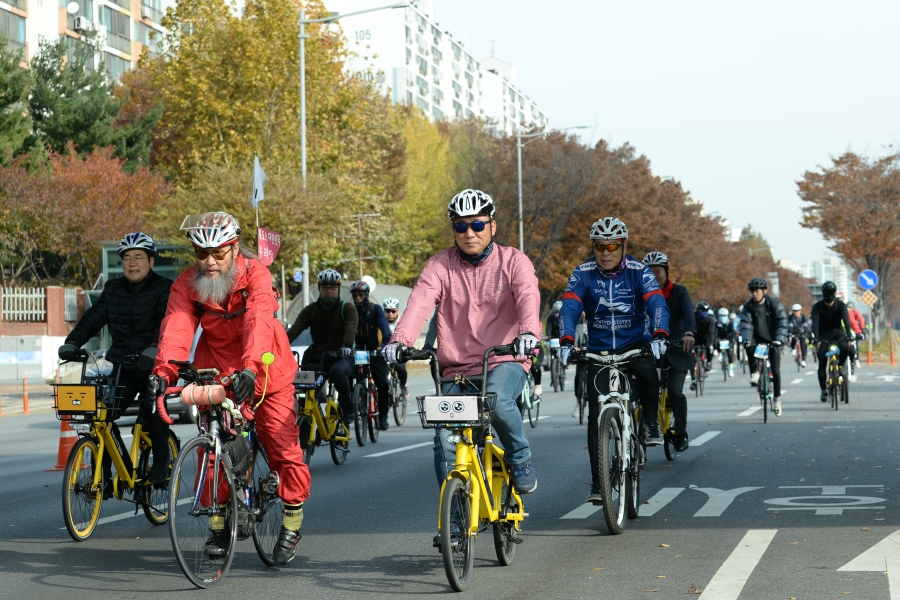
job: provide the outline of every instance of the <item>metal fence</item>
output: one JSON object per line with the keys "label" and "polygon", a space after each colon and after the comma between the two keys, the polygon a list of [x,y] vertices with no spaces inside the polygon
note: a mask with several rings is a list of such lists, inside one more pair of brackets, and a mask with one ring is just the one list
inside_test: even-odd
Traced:
{"label": "metal fence", "polygon": [[65,288],[65,298],[64,296],[65,303],[64,318],[66,322],[76,322],[78,315],[78,306],[77,302],[78,296],[78,290],[73,288]]}
{"label": "metal fence", "polygon": [[44,322],[46,318],[46,293],[45,288],[2,288],[2,320],[9,322]]}

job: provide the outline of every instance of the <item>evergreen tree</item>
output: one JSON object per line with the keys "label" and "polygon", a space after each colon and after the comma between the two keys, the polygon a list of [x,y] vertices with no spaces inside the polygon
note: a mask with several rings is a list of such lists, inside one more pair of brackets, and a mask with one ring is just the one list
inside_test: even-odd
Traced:
{"label": "evergreen tree", "polygon": [[32,72],[19,66],[24,59],[21,50],[13,51],[8,44],[7,37],[0,33],[0,165],[8,164],[13,155],[19,150],[31,131],[32,122],[27,110],[27,100],[33,86]]}

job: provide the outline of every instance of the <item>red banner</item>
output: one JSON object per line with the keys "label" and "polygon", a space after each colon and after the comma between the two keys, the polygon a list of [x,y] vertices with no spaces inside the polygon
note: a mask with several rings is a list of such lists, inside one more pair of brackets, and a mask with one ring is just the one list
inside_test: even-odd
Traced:
{"label": "red banner", "polygon": [[264,266],[268,266],[272,264],[280,248],[281,241],[279,233],[258,227],[258,253],[261,261]]}

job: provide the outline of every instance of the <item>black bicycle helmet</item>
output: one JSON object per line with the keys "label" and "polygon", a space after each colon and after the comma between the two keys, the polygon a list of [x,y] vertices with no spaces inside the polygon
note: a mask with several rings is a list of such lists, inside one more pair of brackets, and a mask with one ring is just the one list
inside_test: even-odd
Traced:
{"label": "black bicycle helmet", "polygon": [[697,303],[696,310],[699,311],[709,311],[710,307],[709,303],[705,301],[702,301]]}
{"label": "black bicycle helmet", "polygon": [[758,289],[767,290],[767,284],[766,280],[762,278],[757,277],[750,280],[748,284],[748,290],[753,291]]}
{"label": "black bicycle helmet", "polygon": [[829,302],[834,300],[836,296],[837,288],[836,284],[831,281],[825,281],[822,286],[822,294],[824,299]]}

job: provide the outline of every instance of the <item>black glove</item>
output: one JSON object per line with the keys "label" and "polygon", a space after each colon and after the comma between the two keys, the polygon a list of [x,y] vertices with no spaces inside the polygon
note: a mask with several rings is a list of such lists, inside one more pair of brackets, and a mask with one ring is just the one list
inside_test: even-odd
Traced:
{"label": "black glove", "polygon": [[151,374],[148,379],[147,390],[147,394],[154,400],[159,396],[164,394],[167,387],[167,380],[163,377],[153,374]]}
{"label": "black glove", "polygon": [[142,352],[138,360],[138,367],[140,371],[147,372],[152,371],[157,353],[157,348],[151,345]]}
{"label": "black glove", "polygon": [[70,343],[67,343],[59,347],[58,352],[58,356],[60,360],[67,361],[72,361],[78,359],[78,352],[79,348],[75,345]]}
{"label": "black glove", "polygon": [[232,374],[232,386],[237,403],[240,404],[249,397],[252,397],[255,385],[256,375],[248,369],[244,369],[241,372]]}

